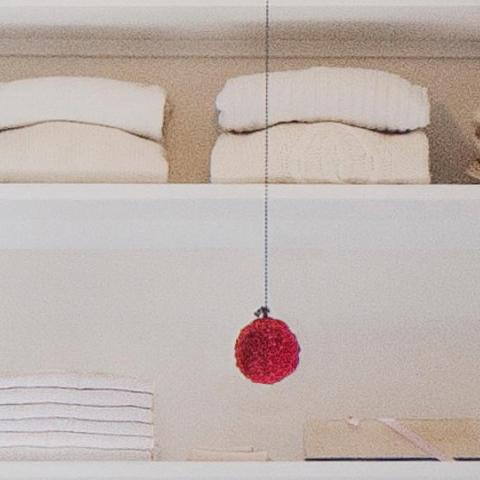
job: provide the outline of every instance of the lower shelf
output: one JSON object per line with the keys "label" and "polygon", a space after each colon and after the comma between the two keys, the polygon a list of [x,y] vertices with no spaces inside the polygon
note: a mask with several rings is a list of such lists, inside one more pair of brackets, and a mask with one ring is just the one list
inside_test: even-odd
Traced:
{"label": "lower shelf", "polygon": [[57,480],[81,479],[98,480],[114,479],[145,480],[195,480],[199,479],[232,480],[269,479],[310,480],[314,479],[325,480],[468,480],[478,480],[480,476],[480,462],[444,463],[434,462],[294,462],[242,463],[231,463],[155,462],[148,463],[138,462],[98,462],[94,463],[84,462],[75,463],[71,462],[31,462],[0,462],[0,478],[12,480],[38,480],[42,479]]}

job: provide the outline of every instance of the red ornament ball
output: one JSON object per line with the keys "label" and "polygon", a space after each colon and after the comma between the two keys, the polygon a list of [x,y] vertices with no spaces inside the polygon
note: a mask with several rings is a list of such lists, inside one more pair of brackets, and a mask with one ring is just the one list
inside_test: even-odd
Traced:
{"label": "red ornament ball", "polygon": [[235,345],[235,351],[236,365],[244,375],[254,383],[269,384],[277,383],[295,371],[299,363],[300,346],[295,335],[284,321],[267,317],[256,319],[241,330]]}

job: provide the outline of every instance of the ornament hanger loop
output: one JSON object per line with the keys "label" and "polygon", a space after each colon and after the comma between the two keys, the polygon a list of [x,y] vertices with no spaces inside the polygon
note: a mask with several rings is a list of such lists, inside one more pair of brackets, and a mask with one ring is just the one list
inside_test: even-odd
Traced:
{"label": "ornament hanger loop", "polygon": [[257,318],[264,317],[262,318],[266,318],[269,316],[270,310],[267,306],[262,306],[257,311],[256,310],[254,314]]}

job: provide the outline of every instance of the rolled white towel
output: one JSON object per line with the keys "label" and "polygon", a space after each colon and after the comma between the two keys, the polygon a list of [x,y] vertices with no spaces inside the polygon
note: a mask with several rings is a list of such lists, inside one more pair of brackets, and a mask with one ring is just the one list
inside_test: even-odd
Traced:
{"label": "rolled white towel", "polygon": [[163,147],[159,144],[116,129],[91,125],[66,122],[50,122],[42,124],[0,132],[0,182],[94,183],[166,183],[168,179],[168,165]]}
{"label": "rolled white towel", "polygon": [[[418,131],[401,135],[380,133],[356,127],[330,122],[307,124],[285,124],[270,128],[270,147],[269,178],[272,183],[380,183],[390,184],[413,183],[421,184],[430,183],[428,141],[424,132]],[[222,134],[218,139],[211,154],[211,183],[263,183],[264,176],[265,132],[261,131],[246,135],[234,134]]]}
{"label": "rolled white towel", "polygon": [[152,450],[125,449],[121,450],[111,449],[90,448],[86,447],[79,448],[69,447],[4,447],[0,448],[0,461],[148,461],[152,460]]}
{"label": "rolled white towel", "polygon": [[[374,130],[402,132],[423,128],[429,124],[430,108],[427,90],[395,74],[370,69],[317,67],[303,70],[272,72],[269,77],[269,125],[295,121],[302,122],[333,121]],[[263,129],[265,125],[265,73],[236,77],[227,81],[223,89],[217,97],[216,104],[219,114],[219,123],[222,129],[239,132],[245,132]]]}
{"label": "rolled white towel", "polygon": [[55,418],[78,420],[94,420],[118,422],[134,422],[146,424],[151,424],[153,421],[153,410],[149,409],[130,407],[79,406],[77,405],[68,405],[50,404],[5,405],[0,405],[0,420],[11,420],[46,419]]}
{"label": "rolled white towel", "polygon": [[50,121],[67,121],[87,123],[117,128],[138,135],[158,141],[162,140],[162,133],[166,100],[166,92],[158,85],[148,85],[105,78],[57,76],[30,78],[0,83],[0,129],[19,127]]}

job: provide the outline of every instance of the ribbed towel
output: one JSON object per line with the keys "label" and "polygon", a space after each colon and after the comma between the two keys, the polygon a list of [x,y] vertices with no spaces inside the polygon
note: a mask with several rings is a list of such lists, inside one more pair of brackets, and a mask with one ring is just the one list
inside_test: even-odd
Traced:
{"label": "ribbed towel", "polygon": [[163,147],[159,144],[113,128],[66,122],[49,122],[43,124],[0,132],[0,182],[97,183],[164,183],[168,181],[168,167]]}
{"label": "ribbed towel", "polygon": [[[412,84],[398,75],[376,70],[348,68],[317,67],[305,70],[271,72],[269,79],[269,125],[288,122],[304,122],[333,121],[380,131],[403,132],[425,127],[429,124],[430,106],[426,89]],[[259,130],[265,128],[265,74],[255,74],[229,79],[215,102],[219,113],[219,124],[223,129],[240,132]]]}
{"label": "ribbed towel", "polygon": [[[405,134],[387,134],[331,122],[308,124],[285,124],[270,128],[270,149],[269,178],[272,183],[382,183],[390,184],[415,183],[421,184],[430,183],[428,139],[422,130]],[[261,131],[246,135],[236,134],[222,134],[218,139],[211,156],[211,183],[260,183],[264,181],[265,132]]]}
{"label": "ribbed towel", "polygon": [[147,85],[104,78],[86,77],[71,77],[60,76],[50,77],[29,78],[8,82],[0,83],[0,129],[19,127],[50,121],[67,121],[87,123],[117,128],[138,135],[160,141],[162,137],[166,94],[163,89],[155,85]]}

